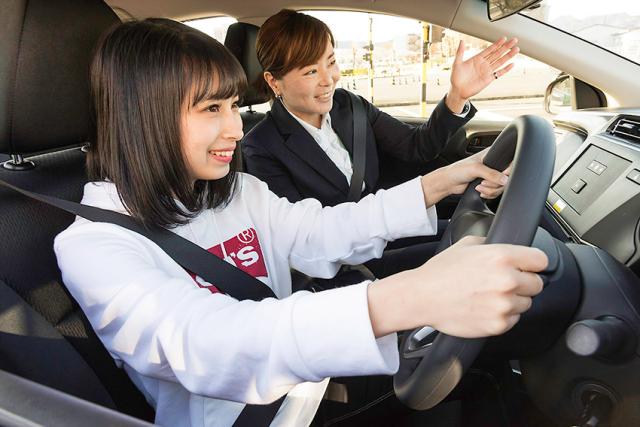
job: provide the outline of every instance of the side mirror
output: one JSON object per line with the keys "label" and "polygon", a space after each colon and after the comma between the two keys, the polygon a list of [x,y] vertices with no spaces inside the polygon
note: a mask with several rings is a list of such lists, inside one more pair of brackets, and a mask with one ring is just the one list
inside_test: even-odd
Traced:
{"label": "side mirror", "polygon": [[590,108],[598,108],[607,107],[608,103],[606,95],[599,89],[587,83],[572,76],[562,73],[547,87],[544,100],[544,108],[547,113],[554,114],[570,110],[578,110]]}
{"label": "side mirror", "polygon": [[542,0],[487,0],[487,9],[489,20],[492,22],[502,19],[528,8],[529,8]]}
{"label": "side mirror", "polygon": [[550,83],[546,89],[544,101],[544,109],[547,113],[555,115],[561,112],[571,110],[573,105],[572,100],[572,94],[570,76],[565,74],[562,74],[552,82]]}

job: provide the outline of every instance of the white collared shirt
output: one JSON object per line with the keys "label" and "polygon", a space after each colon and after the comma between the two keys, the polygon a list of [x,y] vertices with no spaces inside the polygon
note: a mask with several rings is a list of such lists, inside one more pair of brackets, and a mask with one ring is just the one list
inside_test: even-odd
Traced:
{"label": "white collared shirt", "polygon": [[[345,176],[348,185],[350,185],[353,172],[352,162],[349,154],[341,140],[332,127],[330,114],[326,113],[322,115],[320,129],[306,122],[298,117],[285,107],[295,120],[299,122],[303,127],[312,137],[320,147],[327,155],[336,166]],[[364,191],[364,182],[362,188]]]}

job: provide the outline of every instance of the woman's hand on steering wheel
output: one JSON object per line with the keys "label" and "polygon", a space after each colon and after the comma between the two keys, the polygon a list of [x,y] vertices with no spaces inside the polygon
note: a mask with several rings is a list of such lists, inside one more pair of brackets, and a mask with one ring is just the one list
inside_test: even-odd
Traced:
{"label": "woman's hand on steering wheel", "polygon": [[469,183],[478,178],[483,179],[475,188],[484,199],[494,199],[503,193],[504,187],[508,181],[508,176],[510,172],[510,166],[502,172],[492,169],[483,164],[483,160],[488,150],[484,150],[469,157],[449,165],[436,170],[422,177],[422,185],[427,207],[432,206],[446,196],[454,194],[462,194],[466,189]]}
{"label": "woman's hand on steering wheel", "polygon": [[420,267],[380,280],[369,287],[369,308],[374,334],[379,337],[394,331],[411,329],[428,324],[441,332],[460,337],[471,338],[502,334],[515,325],[521,314],[531,306],[531,298],[539,293],[543,287],[542,279],[535,273],[544,269],[548,262],[545,254],[538,249],[528,247],[502,244],[482,245],[484,237],[467,236]]}

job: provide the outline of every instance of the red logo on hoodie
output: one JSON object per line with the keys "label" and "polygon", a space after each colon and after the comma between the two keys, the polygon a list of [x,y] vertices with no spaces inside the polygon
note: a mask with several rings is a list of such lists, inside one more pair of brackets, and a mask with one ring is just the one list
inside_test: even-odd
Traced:
{"label": "red logo on hoodie", "polygon": [[[227,257],[225,259],[221,244],[208,249],[209,252],[226,261],[254,277],[268,277],[267,271],[261,246],[255,229],[249,228],[223,243]],[[207,288],[213,293],[217,293],[220,291],[214,285],[207,282],[199,276],[189,272],[196,283],[202,288]]]}

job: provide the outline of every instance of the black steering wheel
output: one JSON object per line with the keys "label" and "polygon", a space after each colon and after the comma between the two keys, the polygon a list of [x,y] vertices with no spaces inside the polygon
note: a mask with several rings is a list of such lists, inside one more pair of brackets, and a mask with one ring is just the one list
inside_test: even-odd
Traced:
{"label": "black steering wheel", "polygon": [[[479,179],[469,185],[456,209],[440,243],[438,253],[468,234],[484,234],[489,227],[485,244],[502,243],[531,246],[548,193],[555,160],[555,138],[550,124],[545,119],[529,115],[519,117],[509,124],[496,139],[484,159],[484,164],[496,170],[504,170],[512,160],[512,172],[497,212],[493,215],[474,187],[480,183]],[[399,399],[409,407],[420,410],[428,409],[440,403],[453,389],[482,349],[485,339],[464,339],[446,335],[428,327],[415,329],[404,337],[400,350],[400,369],[394,377],[394,390]]]}

